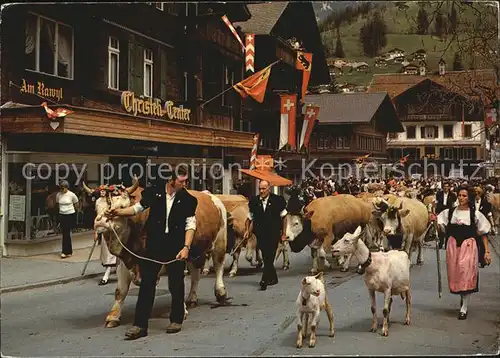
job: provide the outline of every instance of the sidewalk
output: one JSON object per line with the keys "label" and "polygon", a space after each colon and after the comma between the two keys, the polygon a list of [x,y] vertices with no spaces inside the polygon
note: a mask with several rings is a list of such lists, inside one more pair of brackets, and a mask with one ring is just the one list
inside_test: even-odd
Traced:
{"label": "sidewalk", "polygon": [[72,256],[65,259],[61,259],[59,254],[49,254],[26,257],[13,258],[5,257],[1,258],[0,263],[1,288],[0,293],[4,293],[17,291],[66,283],[99,276],[104,274],[104,269],[101,264],[99,259],[100,251],[100,246],[96,245],[92,258],[88,265],[84,276],[80,276],[90,253],[90,248],[74,250]]}

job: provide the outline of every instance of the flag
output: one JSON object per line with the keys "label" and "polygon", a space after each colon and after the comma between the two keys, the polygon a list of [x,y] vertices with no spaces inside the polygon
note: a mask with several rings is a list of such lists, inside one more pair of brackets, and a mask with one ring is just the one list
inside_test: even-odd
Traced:
{"label": "flag", "polygon": [[259,139],[259,135],[258,133],[254,135],[253,140],[253,144],[251,152],[250,163],[250,169],[252,170],[256,168],[257,151]]}
{"label": "flag", "polygon": [[66,109],[62,108],[58,108],[54,111],[48,107],[46,102],[43,102],[41,105],[45,110],[49,119],[53,120],[58,118],[62,118],[66,116],[67,115],[74,113],[73,111]]}
{"label": "flag", "polygon": [[299,143],[299,150],[303,147],[308,148],[309,144],[310,137],[316,120],[319,114],[320,106],[307,106],[307,107],[301,132]]}
{"label": "flag", "polygon": [[494,108],[487,108],[485,112],[485,126],[488,128],[492,126],[496,121],[497,120],[497,116],[496,109]]}
{"label": "flag", "polygon": [[312,65],[312,53],[306,53],[298,50],[297,54],[296,65],[296,69],[303,71],[302,88],[301,94],[301,102],[304,103],[306,93],[310,77]]}
{"label": "flag", "polygon": [[399,164],[403,165],[408,161],[409,155],[408,153],[407,155],[403,157],[399,160]]}
{"label": "flag", "polygon": [[245,71],[250,72],[255,72],[254,66],[255,52],[255,35],[253,34],[247,34],[245,37],[246,42],[245,51]]}
{"label": "flag", "polygon": [[279,148],[277,149],[281,150],[286,144],[290,144],[291,148],[296,150],[296,116],[297,94],[284,94],[280,95],[281,99],[281,105],[280,110],[281,116],[280,137]]}
{"label": "flag", "polygon": [[366,159],[371,155],[369,154],[362,156],[356,158],[355,160],[358,164],[360,163],[362,164],[365,160]]}
{"label": "flag", "polygon": [[242,41],[236,30],[232,24],[229,20],[225,14],[224,16],[223,14],[222,19],[231,31],[235,37],[241,45],[242,46],[242,50],[245,51],[245,46]]}
{"label": "flag", "polygon": [[233,87],[240,95],[243,99],[249,96],[261,104],[263,102],[272,65],[270,65],[262,70],[250,76],[239,82],[235,85]]}

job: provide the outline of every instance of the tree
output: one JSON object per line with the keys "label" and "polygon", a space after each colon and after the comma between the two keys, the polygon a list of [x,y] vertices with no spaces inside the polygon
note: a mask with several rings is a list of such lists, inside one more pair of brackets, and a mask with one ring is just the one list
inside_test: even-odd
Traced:
{"label": "tree", "polygon": [[335,57],[340,58],[344,58],[345,56],[344,49],[343,51],[343,46],[341,40],[340,32],[337,28],[337,38],[335,52]]}
{"label": "tree", "polygon": [[[437,49],[440,53],[440,57],[446,58],[451,51],[454,55],[455,60],[453,64],[454,68],[467,67],[462,64],[467,64],[470,69],[459,76],[442,76],[443,88],[452,88],[452,91],[437,88],[430,91],[428,95],[435,97],[441,96],[439,101],[450,105],[463,104],[467,111],[476,111],[500,98],[500,48],[498,38],[499,29],[498,20],[498,8],[488,3],[453,0],[435,2],[428,1],[434,9],[430,18],[434,18],[440,9],[451,7],[449,22],[448,35],[443,45]],[[418,14],[413,21],[418,23]]]}
{"label": "tree", "polygon": [[380,13],[376,12],[371,20],[368,21],[360,30],[360,41],[362,45],[364,53],[368,56],[373,57],[377,55],[381,49],[387,45],[387,26],[381,16]]}
{"label": "tree", "polygon": [[458,52],[456,52],[454,57],[453,66],[453,71],[460,71],[464,70],[464,66],[463,66],[461,58]]}
{"label": "tree", "polygon": [[420,8],[417,15],[417,34],[423,35],[428,33],[429,23],[427,11],[422,7],[420,7]]}
{"label": "tree", "polygon": [[454,4],[452,4],[452,7],[449,16],[449,30],[453,32],[456,31],[457,27],[457,13]]}
{"label": "tree", "polygon": [[444,17],[440,11],[438,11],[435,18],[434,25],[434,34],[439,37],[441,38],[446,32],[446,21]]}

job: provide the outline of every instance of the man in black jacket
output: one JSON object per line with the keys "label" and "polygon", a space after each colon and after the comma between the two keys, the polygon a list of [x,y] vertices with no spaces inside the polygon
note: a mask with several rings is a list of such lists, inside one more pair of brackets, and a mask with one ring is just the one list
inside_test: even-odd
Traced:
{"label": "man in black jacket", "polygon": [[262,277],[260,283],[261,290],[266,290],[268,285],[274,285],[278,283],[278,279],[274,264],[275,257],[280,238],[284,239],[284,235],[286,227],[285,221],[286,211],[286,200],[281,196],[271,193],[271,186],[269,182],[263,179],[259,183],[259,189],[260,195],[252,197],[249,202],[249,216],[246,221],[246,227],[245,238],[249,238],[249,233],[253,231],[257,239],[257,249],[261,249],[264,264]]}
{"label": "man in black jacket", "polygon": [[[169,173],[163,177],[171,177],[166,180],[157,180],[156,185],[146,188],[142,193],[142,200],[131,207],[114,211],[109,215],[126,216],[131,216],[150,207],[149,215],[145,228],[147,235],[145,257],[164,262],[175,259],[179,260],[167,266],[168,286],[172,299],[170,318],[171,323],[167,328],[167,333],[176,333],[181,330],[184,317],[184,275],[185,261],[189,255],[196,228],[195,212],[197,207],[197,199],[188,193],[184,186],[188,176],[185,171],[178,170],[177,174]],[[155,296],[157,277],[162,265],[145,260],[140,260],[141,283],[135,313],[134,326],[126,332],[126,339],[131,340],[147,336],[148,322],[151,314]]]}
{"label": "man in black jacket", "polygon": [[[443,190],[438,192],[436,195],[435,206],[435,214],[437,215],[446,209],[450,209],[456,206],[457,197],[456,194],[450,191],[450,186],[449,182],[443,182]],[[440,244],[440,248],[444,248],[446,244],[445,239],[445,234],[440,232],[439,234]]]}

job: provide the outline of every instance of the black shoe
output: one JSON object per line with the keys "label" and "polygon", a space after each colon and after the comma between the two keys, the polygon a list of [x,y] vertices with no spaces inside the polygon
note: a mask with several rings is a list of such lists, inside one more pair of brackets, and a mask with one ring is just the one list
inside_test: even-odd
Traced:
{"label": "black shoe", "polygon": [[260,285],[260,289],[261,291],[265,291],[267,288],[267,283],[264,281],[262,281],[258,284]]}
{"label": "black shoe", "polygon": [[134,340],[147,336],[147,329],[138,327],[139,326],[134,326],[127,330],[127,332],[125,334],[126,337],[125,340]]}
{"label": "black shoe", "polygon": [[464,313],[460,312],[458,318],[459,320],[463,320],[467,319],[467,313]]}

